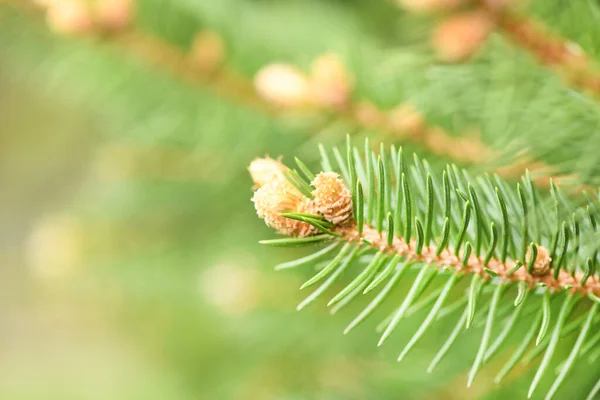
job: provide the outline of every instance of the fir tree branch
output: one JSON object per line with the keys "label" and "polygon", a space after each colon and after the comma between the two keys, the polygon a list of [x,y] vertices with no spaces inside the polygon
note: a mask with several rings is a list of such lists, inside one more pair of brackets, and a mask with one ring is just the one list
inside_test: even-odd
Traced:
{"label": "fir tree branch", "polygon": [[501,33],[514,44],[529,53],[532,57],[564,78],[568,85],[596,97],[600,96],[600,67],[581,48],[577,43],[562,37],[540,21],[532,18],[519,11],[514,10],[515,6],[506,2],[502,2],[480,0],[471,5],[472,10],[465,12],[457,10],[459,3],[432,2],[430,11],[448,11],[457,12],[449,16],[434,35],[434,46],[442,60],[453,62],[464,61],[480,49],[493,29]]}
{"label": "fir tree branch", "polygon": [[[469,387],[481,367],[492,357],[520,320],[529,322],[529,333],[495,380],[501,381],[522,358],[535,333],[539,331],[536,351],[545,353],[528,392],[530,397],[548,370],[560,339],[581,327],[579,338],[547,396],[548,400],[554,395],[577,358],[582,356],[584,339],[594,323],[600,296],[600,282],[597,275],[597,201],[592,200],[585,210],[570,203],[552,182],[549,195],[541,199],[528,175],[515,190],[499,178],[474,179],[454,166],[448,166],[439,180],[416,155],[413,165],[407,165],[402,149],[387,152],[382,148],[374,166],[375,155],[367,145],[365,158],[355,156],[357,150],[347,141],[348,162],[338,157],[338,167],[346,169],[345,184],[336,172],[320,172],[310,183],[312,198],[304,198],[285,181],[287,166],[270,160],[270,168],[261,167],[267,160],[255,160],[248,169],[258,187],[253,199],[258,215],[281,233],[297,237],[275,240],[272,244],[289,246],[328,241],[344,245],[335,257],[321,270],[304,284],[302,288],[324,281],[309,297],[310,301],[323,294],[350,264],[366,264],[348,285],[332,298],[328,305],[349,303],[362,292],[366,294],[388,280],[383,289],[343,332],[348,333],[380,306],[409,269],[418,270],[417,275],[400,306],[382,323],[381,346],[416,304],[429,286],[434,285],[430,298],[422,300],[426,307],[433,304],[426,318],[400,354],[398,361],[403,359],[438,318],[454,309],[454,305],[443,305],[458,280],[465,275],[473,275],[471,289],[457,302],[459,308],[466,306],[454,329],[430,366],[430,371],[442,360],[463,330],[470,328],[473,315],[485,327],[476,358],[468,377]],[[570,313],[578,302],[590,310],[584,326],[581,317],[569,322]],[[520,312],[526,302],[538,301],[537,318],[528,318],[530,311]],[[491,298],[478,306],[486,312],[476,314],[477,299],[484,292],[494,292]],[[503,301],[507,288],[519,287],[516,300]],[[562,303],[560,316],[552,315],[551,301]],[[493,336],[493,330],[502,318],[505,326],[499,336]],[[330,223],[326,231],[321,228],[320,217]],[[301,226],[297,223],[309,211],[314,221],[304,218]],[[434,277],[449,275],[444,284]],[[371,165],[365,178],[363,164]],[[366,179],[367,190],[363,192],[361,181]],[[328,153],[322,148],[322,158],[328,160]],[[357,187],[355,194],[345,186]],[[554,214],[552,224],[546,220]],[[582,234],[590,239],[581,241]]]}
{"label": "fir tree branch", "polygon": [[[399,201],[394,208],[391,201],[386,204],[387,193],[396,191],[387,187],[387,182],[392,182],[388,164],[380,162],[380,168],[377,175],[379,180],[371,179],[368,184],[371,188],[378,187],[378,191],[372,189],[367,200],[361,195],[353,199],[357,209],[370,208],[368,202],[377,202],[377,211],[365,220],[361,219],[357,222],[351,214],[335,217],[346,222],[341,224],[325,214],[323,218],[332,223],[326,232],[347,243],[354,243],[359,247],[367,247],[379,253],[398,257],[409,263],[433,264],[441,268],[452,268],[458,273],[478,274],[485,280],[498,277],[503,281],[512,283],[525,282],[529,287],[544,286],[548,294],[567,289],[573,294],[578,293],[584,296],[600,297],[600,283],[595,274],[595,259],[589,259],[587,267],[579,266],[563,268],[566,259],[574,255],[569,253],[571,231],[565,220],[559,230],[559,218],[552,232],[539,231],[535,236],[545,236],[549,238],[550,250],[541,243],[531,242],[529,252],[519,249],[517,244],[528,239],[528,223],[516,230],[523,240],[511,239],[511,233],[515,228],[510,220],[515,219],[527,222],[529,218],[527,210],[536,197],[531,184],[524,178],[523,182],[531,193],[527,194],[517,185],[524,211],[522,217],[516,205],[508,208],[507,203],[516,202],[514,194],[505,194],[505,184],[497,179],[495,189],[499,201],[502,218],[496,220],[504,234],[502,240],[502,251],[497,253],[498,234],[493,222],[500,213],[491,209],[492,204],[480,205],[476,187],[481,191],[486,191],[480,185],[464,180],[457,169],[449,169],[456,193],[465,200],[462,221],[453,246],[449,246],[448,214],[455,214],[451,220],[458,222],[456,212],[445,210],[444,228],[436,227],[436,231],[442,234],[438,246],[425,241],[418,215],[423,219],[439,223],[441,216],[436,216],[432,195],[427,195],[430,200],[422,204],[430,204],[425,208],[421,205],[414,211],[411,206],[411,192],[420,192],[414,188],[420,178],[418,173],[409,181],[401,150],[393,157],[398,164],[395,175],[402,177],[401,183],[396,181],[403,189],[395,195],[399,200],[402,195],[404,206]],[[334,173],[320,173],[313,182],[316,209],[309,205],[307,209],[315,211],[325,208],[327,212],[346,213],[353,210],[352,204],[338,205],[345,198],[350,198],[351,194],[345,194],[338,201],[334,199],[348,191]],[[475,220],[475,232],[469,233],[471,242],[479,243],[484,239],[489,247],[484,258],[477,244],[474,255],[465,246],[472,246],[466,240],[471,218]],[[551,184],[558,219],[559,201],[570,211],[571,207],[561,195],[557,187]],[[589,221],[587,230],[596,231],[596,216],[588,205]],[[484,237],[486,221],[492,218],[492,238]],[[393,214],[404,213],[404,229],[400,228],[401,218],[395,227]],[[289,195],[274,188],[266,196],[283,196],[282,201]],[[357,169],[355,162],[363,163],[349,156],[350,168]],[[275,169],[285,171],[286,167],[272,160]],[[427,179],[432,194],[435,190],[428,172]],[[388,208],[388,222],[384,225],[382,215]],[[411,228],[413,215],[416,215],[416,231]],[[463,191],[465,183],[469,187],[470,199]],[[254,182],[266,182],[253,173]],[[325,200],[319,200],[323,191],[329,193]],[[416,168],[411,171],[417,171],[420,161],[415,157]],[[281,214],[285,218],[293,218],[293,214]],[[541,217],[536,213],[530,217],[536,220]],[[506,257],[510,245],[512,257]],[[579,257],[579,243],[574,250]],[[348,155],[355,154],[349,146]],[[292,212],[304,212],[293,207]],[[446,185],[443,190],[448,193],[450,189]],[[258,209],[260,200],[254,199]],[[367,161],[372,157],[367,152]],[[290,199],[287,203],[299,201]],[[251,165],[250,171],[257,170]]]}
{"label": "fir tree branch", "polygon": [[[196,64],[192,54],[175,46],[156,36],[133,27],[108,33],[97,32],[101,40],[107,45],[143,60],[151,66],[160,68],[185,81],[204,88],[208,88],[220,96],[275,116],[303,110],[283,109],[262,98],[256,91],[252,82],[224,62],[213,71],[205,71]],[[389,139],[396,140],[400,139],[412,142],[434,154],[450,158],[464,164],[488,162],[497,158],[501,153],[486,146],[476,134],[457,136],[451,135],[440,127],[428,124],[424,117],[408,104],[400,114],[395,110],[382,110],[369,101],[358,101],[354,99],[344,108],[325,110],[340,121],[346,121],[359,128],[376,129]],[[549,170],[556,182],[579,182],[576,176],[556,176],[553,168],[538,160],[527,158],[521,158],[511,166],[500,167],[495,171],[505,178],[517,178],[527,169],[534,172],[535,181],[545,187],[548,183]],[[28,2],[5,0],[6,3],[39,18],[41,9]]]}
{"label": "fir tree branch", "polygon": [[600,96],[600,69],[591,58],[587,56],[577,44],[559,36],[543,25],[540,21],[512,12],[502,11],[495,14],[497,25],[501,32],[515,44],[522,48],[543,64],[549,67],[563,76],[569,85],[597,97]]}

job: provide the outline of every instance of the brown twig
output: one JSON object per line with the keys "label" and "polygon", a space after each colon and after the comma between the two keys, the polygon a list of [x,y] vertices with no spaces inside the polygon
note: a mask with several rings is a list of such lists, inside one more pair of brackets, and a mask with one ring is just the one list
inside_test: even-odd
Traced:
{"label": "brown twig", "polygon": [[379,232],[371,226],[365,225],[362,234],[358,232],[356,224],[352,224],[348,226],[338,226],[333,229],[344,240],[361,244],[367,242],[372,247],[388,253],[401,255],[414,262],[424,262],[428,264],[435,264],[438,268],[443,267],[451,268],[460,273],[467,273],[480,274],[484,279],[488,279],[492,276],[485,269],[495,272],[503,281],[514,282],[525,282],[531,287],[539,284],[543,284],[552,291],[557,291],[569,287],[574,292],[578,292],[584,295],[591,294],[600,296],[600,282],[595,277],[591,277],[582,285],[584,274],[578,271],[572,275],[564,269],[560,270],[557,280],[550,271],[539,275],[529,274],[525,266],[511,272],[518,263],[514,260],[508,260],[503,263],[500,259],[493,258],[485,265],[484,260],[471,254],[465,266],[461,261],[462,254],[454,254],[450,249],[444,249],[440,255],[436,255],[436,249],[431,246],[423,246],[421,253],[417,253],[414,238],[409,244],[403,237],[394,237],[391,247],[388,243],[385,232]]}
{"label": "brown twig", "polygon": [[496,17],[497,25],[501,32],[514,43],[527,51],[535,58],[543,64],[557,71],[572,86],[595,96],[600,96],[600,69],[584,52],[578,44],[561,37],[546,27],[541,22],[510,12],[497,12]]}
{"label": "brown twig", "polygon": [[118,33],[105,38],[105,42],[121,50],[134,55],[154,67],[160,67],[181,79],[192,84],[207,87],[221,97],[233,100],[244,105],[259,109],[270,114],[276,113],[277,109],[259,98],[256,94],[251,83],[243,78],[233,70],[225,66],[210,74],[204,73],[197,68],[189,54],[156,37],[137,30],[131,30]]}

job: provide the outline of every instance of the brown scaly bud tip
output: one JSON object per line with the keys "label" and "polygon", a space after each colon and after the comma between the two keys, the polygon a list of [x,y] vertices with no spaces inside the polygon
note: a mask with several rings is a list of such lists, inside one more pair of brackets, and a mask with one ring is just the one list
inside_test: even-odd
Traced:
{"label": "brown scaly bud tip", "polygon": [[425,14],[448,11],[456,8],[466,3],[469,0],[395,0],[398,6],[405,9],[410,12],[420,14]]}
{"label": "brown scaly bud tip", "polygon": [[258,158],[252,161],[248,168],[248,170],[257,188],[261,187],[268,183],[278,180],[284,180],[285,178],[284,173],[288,168],[278,160],[276,160],[267,156],[264,158]]}
{"label": "brown scaly bud tip", "polygon": [[390,127],[395,131],[410,135],[417,135],[422,132],[425,126],[425,121],[423,116],[413,105],[406,103],[408,104],[402,104],[391,110],[388,115]]}
{"label": "brown scaly bud tip", "polygon": [[123,29],[130,25],[133,15],[133,7],[132,0],[101,0],[97,2],[96,9],[96,18],[99,25],[106,30],[111,31],[118,31]]}
{"label": "brown scaly bud tip", "polygon": [[271,103],[281,107],[299,107],[304,106],[310,103],[310,88],[309,81],[305,74],[297,68],[291,65],[285,64],[271,64],[262,68],[256,75],[254,79],[254,84],[257,92],[262,98]]}
{"label": "brown scaly bud tip", "polygon": [[94,27],[90,8],[84,2],[76,0],[56,0],[47,2],[47,12],[46,17],[47,23],[51,30],[62,35],[74,36],[87,34],[92,32]]}
{"label": "brown scaly bud tip", "polygon": [[314,196],[314,204],[318,213],[324,216],[330,222],[337,225],[345,223],[351,220],[353,211],[352,202],[352,198],[350,190],[344,185],[343,181],[339,178],[339,174],[332,172],[321,172],[315,178],[311,184],[315,188],[312,193]]}
{"label": "brown scaly bud tip", "polygon": [[480,49],[491,32],[494,26],[494,22],[490,14],[483,10],[466,12],[450,17],[438,25],[433,34],[432,43],[435,50],[442,61],[449,62],[458,62],[463,61],[472,56]]}
{"label": "brown scaly bud tip", "polygon": [[314,61],[312,65],[311,83],[312,99],[315,105],[321,106],[334,109],[343,109],[348,105],[353,89],[353,83],[349,73],[338,55],[332,53],[328,53],[321,56]]}
{"label": "brown scaly bud tip", "polygon": [[385,118],[381,111],[373,104],[369,102],[363,101],[356,104],[353,111],[354,118],[362,125],[368,128],[377,128],[384,122]]}
{"label": "brown scaly bud tip", "polygon": [[201,72],[210,73],[219,68],[222,64],[225,57],[225,45],[223,39],[216,33],[208,30],[197,33],[193,41],[190,52],[190,56],[194,64]]}
{"label": "brown scaly bud tip", "polygon": [[[549,272],[551,259],[548,249],[542,246],[537,246],[537,256],[534,263],[532,274],[534,276],[544,276]],[[529,249],[526,257],[528,263],[531,256],[531,250]]]}
{"label": "brown scaly bud tip", "polygon": [[304,196],[286,180],[279,178],[265,184],[256,190],[252,199],[254,203],[258,216],[264,220],[267,226],[271,227],[284,235],[304,237],[316,233],[317,229],[307,223],[283,217],[281,214],[288,212],[315,213],[314,206],[312,202]]}

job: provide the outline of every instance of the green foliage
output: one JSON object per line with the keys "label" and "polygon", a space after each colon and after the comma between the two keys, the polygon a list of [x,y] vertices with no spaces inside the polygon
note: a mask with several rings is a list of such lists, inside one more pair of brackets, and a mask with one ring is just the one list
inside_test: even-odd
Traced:
{"label": "green foliage", "polygon": [[[405,357],[428,356],[432,341],[448,340],[431,365],[439,364],[437,376],[428,377],[406,363],[394,367],[378,360],[369,345],[370,335],[356,329],[347,340],[337,340],[341,315],[329,320],[322,313],[299,316],[287,312],[297,296],[291,290],[300,275],[274,275],[258,267],[276,264],[281,268],[303,265],[309,274],[325,266],[345,244],[328,235],[329,225],[313,215],[295,215],[319,228],[324,252],[282,264],[281,255],[302,257],[301,249],[255,251],[256,232],[264,232],[248,206],[248,181],[243,168],[256,155],[297,153],[316,173],[315,141],[339,146],[323,160],[325,170],[336,169],[353,181],[348,155],[340,139],[355,126],[335,116],[271,114],[215,91],[209,82],[191,82],[127,47],[136,47],[135,35],[159,41],[168,50],[186,52],[198,29],[213,29],[226,40],[227,64],[249,83],[257,70],[272,62],[292,62],[307,70],[312,60],[325,51],[339,52],[355,80],[355,100],[368,99],[384,110],[405,102],[416,105],[431,125],[440,126],[457,137],[475,130],[495,153],[468,171],[490,170],[518,158],[522,149],[553,166],[560,173],[579,173],[574,182],[598,183],[596,103],[573,89],[497,33],[478,57],[462,65],[443,65],[434,60],[426,42],[436,19],[410,15],[389,2],[334,1],[139,0],[133,37],[65,38],[50,34],[42,18],[0,5],[0,79],[13,85],[15,94],[2,91],[3,119],[10,118],[17,95],[27,94],[20,119],[40,122],[44,129],[15,129],[3,123],[5,160],[23,158],[23,169],[7,167],[6,172],[19,178],[4,186],[3,200],[20,190],[22,171],[33,171],[32,149],[18,155],[12,151],[13,138],[40,144],[63,135],[55,113],[41,113],[29,104],[32,98],[85,121],[73,135],[90,141],[91,151],[64,144],[65,159],[76,154],[85,160],[75,174],[86,174],[78,195],[68,199],[64,211],[88,224],[81,236],[100,248],[86,253],[85,268],[48,288],[42,283],[21,291],[12,274],[6,279],[8,292],[34,293],[36,313],[57,311],[55,293],[89,326],[89,310],[103,310],[97,320],[125,336],[124,345],[139,362],[135,371],[152,371],[149,397],[194,398],[270,398],[420,398],[442,386],[464,368],[465,357],[443,357],[471,349],[485,322],[494,285],[476,285],[472,315],[465,314],[469,279],[457,277],[431,325],[407,350]],[[481,256],[522,258],[523,246],[549,242],[545,235],[555,227],[553,201],[522,183],[528,202],[528,227],[522,222],[521,198],[506,195],[507,220],[485,216],[488,205],[498,201],[494,192],[475,192],[483,212],[480,216],[468,185],[456,178],[452,167],[441,176],[438,167],[450,162],[398,137],[387,137],[386,142],[402,143],[404,150],[391,150],[383,160],[390,168],[383,185],[389,190],[382,208],[374,201],[380,186],[378,157],[361,158],[357,149],[351,151],[356,166],[356,200],[356,220],[368,226],[383,215],[381,230],[422,239],[422,247],[435,244],[438,255],[455,245],[465,209],[456,206],[469,200],[470,221],[461,247]],[[389,324],[422,265],[383,255],[377,271],[329,309],[333,313],[345,309],[356,315],[347,333],[369,316],[385,319],[380,334]],[[503,295],[492,330],[502,329],[500,336],[492,335],[484,361],[492,351],[508,350],[515,338],[526,343],[515,359],[534,358],[547,348],[560,304],[552,299],[550,326],[536,353],[526,351],[541,329],[540,297],[520,284]],[[223,262],[259,274],[259,282],[246,280],[244,288],[257,287],[262,301],[254,313],[225,315],[198,295],[198,275]],[[523,6],[523,12],[539,15],[549,26],[578,42],[595,59],[599,53],[596,3],[537,0]],[[555,241],[556,262],[566,241],[561,223],[568,220],[570,255],[562,262],[584,267],[589,280],[595,279],[596,257],[585,216],[577,208],[575,220],[562,206]],[[393,336],[420,329],[421,317],[429,317],[455,274],[424,275]],[[322,281],[303,307],[330,291],[335,295],[372,260],[372,252],[349,251],[342,263]],[[36,174],[49,185],[25,196],[17,212],[6,206],[11,243],[35,221],[30,203],[42,193],[59,192],[66,175],[50,182],[46,164]],[[60,369],[45,366],[36,346],[50,343],[43,328],[33,346],[10,346],[20,358],[3,357],[8,379],[21,372],[30,380],[22,353],[36,349],[35,364],[50,387],[61,385],[46,374]],[[95,176],[104,147],[124,149],[124,160],[110,159],[108,163],[121,177]],[[598,362],[598,340],[592,333],[575,358],[579,365]],[[433,197],[425,175],[413,168],[410,153],[417,150],[432,163],[417,167],[431,172]],[[583,391],[589,371],[581,370],[569,375],[570,384]],[[501,325],[509,315],[502,305],[515,297],[514,325]],[[584,320],[564,326],[564,336],[582,331]],[[519,384],[488,395],[504,398],[516,394]],[[379,139],[383,132],[375,129],[355,134]],[[21,230],[12,226],[16,217],[26,219]],[[268,387],[269,393],[248,390],[250,385]],[[579,302],[574,315],[588,307],[588,300]],[[589,219],[595,228],[596,209],[591,206]],[[298,164],[298,174],[310,181],[305,169]],[[343,385],[336,381],[332,369],[344,377]],[[88,351],[99,346],[94,342],[81,347]],[[492,221],[498,232],[494,249]],[[22,397],[4,391],[0,397]],[[76,383],[68,377],[69,394]],[[12,272],[13,260],[2,263]],[[489,224],[474,225],[482,216]],[[404,174],[408,186],[398,185]],[[369,303],[361,313],[361,299]],[[348,387],[355,380],[360,390]],[[144,157],[156,161],[150,167]],[[78,349],[76,342],[64,347]]]}
{"label": "green foliage", "polygon": [[[458,293],[465,308],[449,338],[429,367],[429,372],[441,361],[461,333],[481,321],[483,332],[467,384],[471,385],[481,367],[498,352],[509,335],[519,335],[516,326],[522,321],[530,321],[530,330],[496,378],[500,382],[523,356],[537,330],[536,348],[525,359],[531,362],[537,354],[544,354],[529,389],[530,398],[548,371],[559,341],[570,333],[579,330],[579,335],[546,397],[553,397],[577,359],[592,348],[599,339],[586,339],[598,318],[596,297],[586,285],[590,278],[596,282],[597,244],[592,241],[570,240],[576,233],[579,238],[595,234],[598,204],[593,201],[587,204],[566,198],[553,183],[549,194],[539,194],[528,174],[515,187],[495,176],[473,176],[451,164],[443,171],[441,183],[433,178],[437,174],[414,154],[414,165],[405,166],[403,148],[387,153],[382,146],[376,162],[367,140],[365,160],[357,159],[348,139],[346,164],[337,156],[338,164],[347,170],[343,175],[347,185],[357,189],[353,194],[357,227],[361,233],[370,228],[378,233],[387,247],[367,240],[353,242],[338,234],[335,226],[328,226],[332,234],[305,238],[274,239],[266,243],[296,245],[329,239],[335,242],[314,254],[314,258],[332,250],[337,243],[345,243],[333,259],[301,288],[307,287],[328,278],[301,306],[321,295],[348,268],[358,269],[357,275],[329,301],[328,306],[346,304],[362,293],[369,293],[388,280],[379,293],[343,332],[348,333],[378,308],[409,271],[419,271],[401,304],[383,323],[384,328],[378,346],[382,345],[416,306],[430,287],[431,294],[426,303],[431,306],[423,321],[399,355],[398,361],[402,360],[450,306],[444,304],[465,273],[473,274],[468,290]],[[539,275],[535,268],[540,245],[551,250],[550,271]],[[394,237],[411,243],[413,253],[397,249]],[[588,311],[569,323],[569,319],[577,303]],[[474,272],[470,267],[472,253],[483,266],[481,271]],[[365,163],[367,196],[362,192],[364,175],[356,168]],[[512,287],[518,290],[515,301],[505,299],[505,293]],[[513,282],[514,273],[523,266],[527,273]],[[552,314],[552,300],[561,304],[558,316]],[[545,224],[545,215],[556,215],[555,225]],[[419,260],[426,246],[436,254]],[[328,157],[325,147],[319,146],[324,159]],[[302,260],[313,259],[309,256],[299,260],[297,264],[307,264]],[[426,306],[419,305],[419,312],[424,312]],[[453,257],[460,259],[463,270]],[[528,276],[530,284],[523,280]]]}

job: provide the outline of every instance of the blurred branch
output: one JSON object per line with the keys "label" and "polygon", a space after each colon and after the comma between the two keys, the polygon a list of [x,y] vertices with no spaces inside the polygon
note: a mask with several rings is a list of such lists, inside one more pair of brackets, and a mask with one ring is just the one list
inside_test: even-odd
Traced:
{"label": "blurred branch", "polygon": [[590,58],[584,52],[578,44],[561,37],[539,22],[528,17],[508,12],[499,12],[497,16],[497,24],[502,33],[514,43],[530,53],[535,58],[543,64],[554,70],[564,77],[567,83],[573,87],[595,96],[600,96],[600,70]]}
{"label": "blurred branch", "polygon": [[223,66],[213,74],[205,74],[197,68],[188,54],[158,38],[136,30],[121,32],[105,39],[107,42],[143,60],[154,67],[159,67],[192,84],[207,86],[218,95],[261,110],[267,113],[274,114],[278,110],[267,103],[262,101],[255,93],[251,84],[230,68]]}
{"label": "blurred branch", "polygon": [[[274,115],[294,111],[303,111],[286,108],[282,108],[272,104],[261,97],[254,88],[252,83],[224,64],[212,75],[198,69],[188,54],[156,37],[136,30],[121,32],[106,39],[106,40],[153,65],[164,69],[192,84],[207,85],[217,94]],[[453,137],[439,127],[427,125],[420,116],[409,111],[405,113],[392,113],[380,109],[368,101],[351,103],[345,108],[331,111],[333,117],[345,120],[360,128],[375,128],[390,138],[405,139],[420,145],[435,154],[448,157],[462,163],[477,163],[494,158],[493,153],[476,135]],[[412,131],[393,127],[394,124],[403,126],[415,119],[420,119]]]}
{"label": "blurred branch", "polygon": [[[157,37],[129,26],[108,31],[89,29],[78,34],[97,36],[105,43],[166,71],[193,85],[208,87],[218,95],[272,115],[281,115],[291,111],[296,112],[307,111],[305,107],[281,107],[258,93],[253,82],[242,76],[232,68],[220,62],[213,68],[207,69],[197,63],[193,50],[185,51]],[[389,138],[406,140],[412,142],[437,155],[447,157],[461,163],[474,164],[492,161],[501,155],[480,140],[478,133],[458,136],[452,135],[440,127],[428,124],[423,115],[409,104],[402,104],[394,110],[381,110],[370,101],[359,101],[351,97],[343,107],[309,107],[308,111],[328,112],[332,118],[348,122],[359,128],[376,129]],[[539,183],[543,185],[548,182],[547,176],[556,172],[554,168],[536,159],[518,159],[514,168],[498,168],[496,172],[507,178],[518,178],[527,168],[541,177]],[[12,0],[2,0],[2,4],[8,4],[39,18],[43,9],[28,2]],[[561,176],[553,176],[556,183],[563,180]],[[571,181],[573,177],[568,177],[567,181]]]}
{"label": "blurred branch", "polygon": [[[581,48],[577,43],[562,37],[540,21],[512,10],[508,1],[501,1],[480,0],[472,5],[471,9],[464,11],[457,7],[458,3],[449,3],[441,1],[433,1],[430,11],[437,12],[451,11],[450,15],[444,18],[434,33],[433,45],[440,59],[447,62],[462,62],[474,55],[483,45],[491,32],[495,29],[509,39],[512,43],[526,51],[543,65],[548,67],[565,79],[567,84],[596,97],[600,97],[600,68]],[[408,7],[409,11],[418,12]]]}

